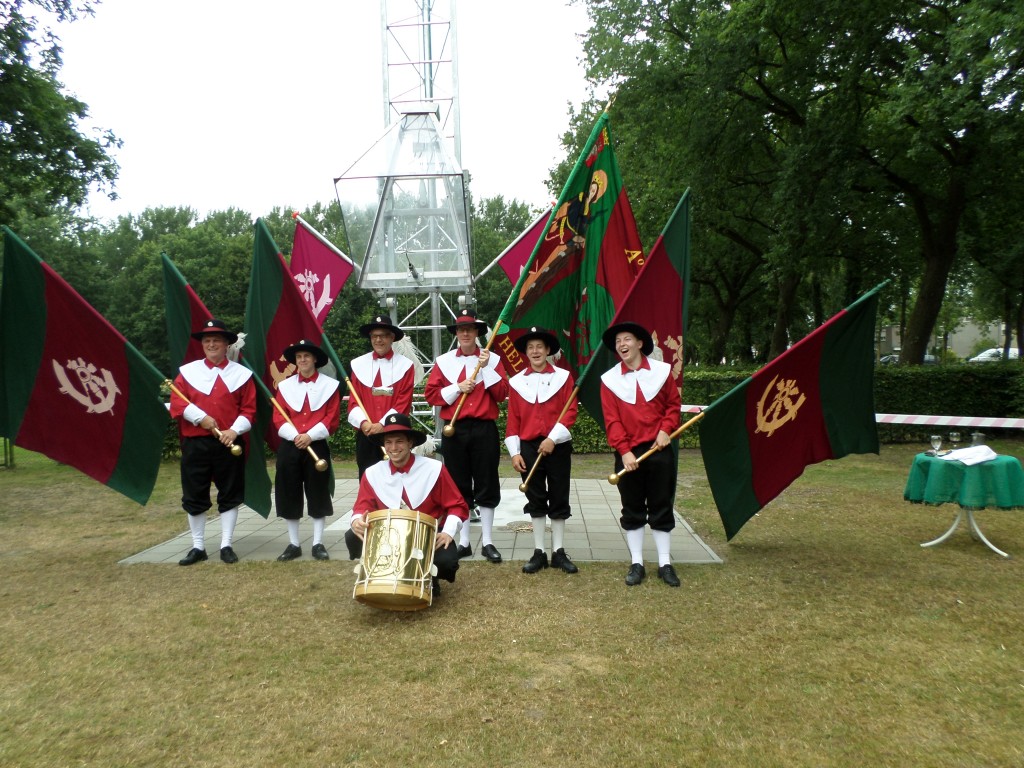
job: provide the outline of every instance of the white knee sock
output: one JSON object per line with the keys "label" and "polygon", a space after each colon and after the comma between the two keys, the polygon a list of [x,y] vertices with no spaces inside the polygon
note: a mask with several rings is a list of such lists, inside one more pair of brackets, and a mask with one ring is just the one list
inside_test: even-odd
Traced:
{"label": "white knee sock", "polygon": [[652,535],[657,551],[659,563],[659,567],[671,564],[670,546],[671,532],[652,529]]}
{"label": "white knee sock", "polygon": [[312,543],[314,546],[322,543],[323,534],[325,529],[325,517],[319,518],[312,518],[312,522],[313,534]]}
{"label": "white knee sock", "polygon": [[289,539],[289,543],[295,546],[299,546],[300,542],[299,535],[299,531],[300,521],[298,520],[287,519],[286,521]]}
{"label": "white knee sock", "polygon": [[193,548],[205,551],[205,543],[204,538],[205,534],[206,514],[204,513],[199,515],[187,515],[193,543]]}
{"label": "white knee sock", "polygon": [[535,517],[530,519],[532,519],[533,531],[533,537],[535,549],[543,551],[545,550],[545,522],[546,518],[542,517]]}
{"label": "white knee sock", "polygon": [[459,533],[459,546],[466,547],[470,547],[470,523],[468,519],[461,522]]}
{"label": "white knee sock", "polygon": [[627,530],[626,535],[627,544],[629,548],[631,557],[631,562],[637,564],[643,564],[643,553],[644,527],[635,529]]}
{"label": "white knee sock", "polygon": [[563,519],[551,520],[552,532],[552,551],[554,552],[564,548],[564,534],[566,521]]}
{"label": "white knee sock", "polygon": [[479,507],[480,516],[481,518],[482,538],[481,545],[484,546],[492,544],[492,532],[495,510],[489,507]]}
{"label": "white knee sock", "polygon": [[221,549],[232,546],[233,534],[238,515],[238,507],[236,507],[225,511],[220,514],[222,538],[221,539]]}

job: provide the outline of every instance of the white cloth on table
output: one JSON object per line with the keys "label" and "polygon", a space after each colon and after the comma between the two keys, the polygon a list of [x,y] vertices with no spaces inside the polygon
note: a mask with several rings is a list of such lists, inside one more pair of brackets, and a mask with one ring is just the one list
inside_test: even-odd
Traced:
{"label": "white cloth on table", "polygon": [[997,454],[988,446],[980,445],[982,446],[972,446],[960,449],[950,451],[943,455],[936,457],[942,460],[951,461],[959,461],[968,466],[977,464],[997,458]]}

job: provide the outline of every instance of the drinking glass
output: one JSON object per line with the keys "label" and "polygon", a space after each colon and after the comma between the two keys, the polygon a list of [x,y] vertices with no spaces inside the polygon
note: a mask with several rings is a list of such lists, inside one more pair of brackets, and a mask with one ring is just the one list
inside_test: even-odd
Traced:
{"label": "drinking glass", "polygon": [[949,436],[950,441],[952,444],[952,449],[956,450],[961,439],[959,431],[950,431]]}
{"label": "drinking glass", "polygon": [[933,450],[933,454],[937,456],[941,447],[942,441],[941,435],[930,435],[930,444]]}

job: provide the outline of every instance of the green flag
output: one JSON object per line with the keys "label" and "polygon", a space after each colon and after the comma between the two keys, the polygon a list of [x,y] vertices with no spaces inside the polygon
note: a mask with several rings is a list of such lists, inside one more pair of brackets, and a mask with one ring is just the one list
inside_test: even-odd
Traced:
{"label": "green flag", "polygon": [[601,114],[550,216],[546,226],[501,315],[494,347],[502,356],[510,375],[524,369],[528,363],[514,350],[513,341],[533,326],[542,326],[559,335],[565,365],[577,379],[601,343],[601,337],[634,280],[644,260],[635,220],[616,160],[606,112]]}
{"label": "green flag", "polygon": [[873,398],[874,332],[879,292],[883,282],[707,408],[700,426],[700,443],[708,480],[727,535],[730,540],[754,514],[779,494],[811,464],[855,453],[879,453]]}
{"label": "green flag", "polygon": [[156,481],[169,418],[160,389],[165,377],[90,305],[9,229],[3,226],[4,242],[3,283],[0,289],[0,434],[22,447],[71,466],[141,504],[147,503]]}

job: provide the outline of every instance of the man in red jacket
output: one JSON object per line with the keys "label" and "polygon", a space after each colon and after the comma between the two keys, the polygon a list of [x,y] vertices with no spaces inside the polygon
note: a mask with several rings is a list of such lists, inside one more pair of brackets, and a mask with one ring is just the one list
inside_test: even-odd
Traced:
{"label": "man in red jacket", "polygon": [[[437,358],[428,378],[424,394],[427,402],[441,408],[440,415],[446,424],[452,419],[464,394],[465,399],[456,422],[454,434],[443,438],[441,448],[446,467],[462,493],[469,508],[478,507],[481,519],[482,555],[491,563],[501,563],[502,556],[493,544],[492,535],[495,508],[500,501],[500,483],[498,472],[500,457],[500,440],[497,428],[498,406],[508,396],[508,381],[499,357],[478,346],[477,339],[487,332],[487,324],[477,319],[473,310],[465,309],[458,315],[454,324],[446,327],[456,336],[457,347]],[[468,524],[460,532],[459,557],[472,556]],[[478,364],[480,369],[473,379]]]}
{"label": "man in red jacket", "polygon": [[[319,368],[327,364],[328,356],[320,347],[308,340],[301,340],[283,351],[284,358],[297,367],[297,372],[280,383],[275,398],[288,417],[284,416],[277,408],[273,409],[273,424],[281,440],[277,450],[275,485],[275,504],[277,516],[286,520],[290,543],[279,557],[278,561],[289,561],[301,556],[299,524],[302,517],[304,495],[313,527],[311,554],[316,560],[329,560],[329,555],[322,541],[326,518],[334,513],[330,490],[330,452],[327,439],[338,427],[340,419],[339,381],[319,372]],[[318,459],[327,462],[327,471],[315,471]],[[310,455],[310,449],[315,453],[317,458]]]}
{"label": "man in red jacket", "polygon": [[631,558],[631,565],[625,580],[628,586],[640,585],[646,575],[643,560],[644,526],[650,524],[659,559],[658,577],[670,586],[677,587],[681,584],[671,564],[670,536],[675,524],[673,505],[674,497],[675,458],[671,450],[659,450],[640,463],[636,459],[652,447],[667,448],[671,443],[669,436],[679,425],[680,396],[671,375],[671,366],[650,357],[654,346],[651,334],[637,323],[624,322],[610,326],[602,336],[603,344],[620,356],[620,362],[601,376],[601,398],[608,443],[616,452],[615,471],[627,470],[618,483],[622,509],[620,522],[625,532]]}
{"label": "man in red jacket", "polygon": [[444,466],[437,460],[412,454],[412,449],[426,441],[426,434],[412,428],[411,419],[406,414],[391,414],[386,419],[381,431],[376,438],[388,454],[389,460],[372,465],[361,478],[357,498],[353,508],[351,528],[346,533],[346,543],[354,560],[360,557],[367,528],[366,515],[374,510],[408,508],[430,516],[438,520],[438,530],[435,536],[434,564],[439,574],[433,580],[434,595],[439,593],[438,578],[453,582],[459,566],[459,557],[453,540],[459,527],[468,525],[468,509],[462,495]]}
{"label": "man in red jacket", "polygon": [[169,415],[178,420],[181,445],[181,465],[182,505],[188,515],[193,547],[178,564],[188,566],[208,559],[204,542],[206,513],[212,506],[210,496],[211,482],[217,486],[217,502],[222,531],[220,555],[222,561],[229,564],[237,562],[238,558],[231,545],[239,507],[244,498],[245,455],[233,456],[229,448],[244,434],[250,430],[256,413],[255,384],[249,369],[228,359],[227,348],[238,340],[238,335],[227,330],[223,321],[211,319],[192,337],[202,341],[205,358],[182,365],[174,383],[187,401],[172,390]]}
{"label": "man in red jacket", "polygon": [[572,515],[569,502],[572,446],[570,430],[575,422],[578,408],[573,377],[566,369],[553,366],[548,359],[560,350],[559,340],[552,332],[535,326],[514,340],[514,346],[531,364],[508,381],[510,389],[505,443],[514,467],[525,480],[535,465],[526,493],[527,502],[523,511],[531,516],[535,551],[522,569],[524,573],[535,573],[549,566],[545,545],[545,517],[551,518],[552,538],[552,556],[550,565],[567,573],[576,573],[578,569],[565,552],[563,545],[566,520]]}
{"label": "man in red jacket", "polygon": [[416,375],[413,361],[392,349],[393,343],[404,337],[404,332],[385,315],[378,315],[370,322],[360,327],[360,334],[368,338],[373,350],[351,361],[351,381],[354,397],[351,392],[348,407],[348,421],[356,430],[356,456],[359,478],[367,468],[381,460],[383,456],[376,436],[380,434],[386,416],[395,413],[409,414],[411,410]]}

